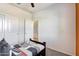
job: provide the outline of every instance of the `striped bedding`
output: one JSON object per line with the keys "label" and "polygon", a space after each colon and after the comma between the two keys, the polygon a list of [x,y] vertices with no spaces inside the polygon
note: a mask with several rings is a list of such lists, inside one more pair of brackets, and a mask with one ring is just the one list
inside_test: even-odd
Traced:
{"label": "striped bedding", "polygon": [[16,55],[14,56],[33,56],[37,55],[40,51],[44,49],[44,46],[42,45],[31,42],[29,46],[25,47],[15,48],[17,49],[12,50],[12,53]]}

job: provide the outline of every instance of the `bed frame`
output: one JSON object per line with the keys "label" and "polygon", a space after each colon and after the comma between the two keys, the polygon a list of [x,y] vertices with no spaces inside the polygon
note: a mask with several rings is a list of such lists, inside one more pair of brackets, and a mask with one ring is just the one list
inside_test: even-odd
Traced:
{"label": "bed frame", "polygon": [[37,54],[36,56],[46,56],[46,42],[41,42],[35,41],[30,38],[30,41],[34,42],[38,44],[40,44],[44,46],[44,49]]}

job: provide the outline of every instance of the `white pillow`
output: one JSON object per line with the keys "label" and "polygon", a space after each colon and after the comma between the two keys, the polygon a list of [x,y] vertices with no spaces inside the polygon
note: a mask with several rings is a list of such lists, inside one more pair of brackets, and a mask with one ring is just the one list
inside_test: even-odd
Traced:
{"label": "white pillow", "polygon": [[39,52],[44,49],[44,46],[40,44],[32,42],[30,42],[30,45],[36,48],[38,52]]}

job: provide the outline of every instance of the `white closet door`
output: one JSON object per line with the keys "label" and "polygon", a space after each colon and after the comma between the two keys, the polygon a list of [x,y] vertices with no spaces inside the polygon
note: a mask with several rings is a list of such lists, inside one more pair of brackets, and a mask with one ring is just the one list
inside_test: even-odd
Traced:
{"label": "white closet door", "polygon": [[[33,37],[33,24],[32,20],[25,20],[25,21],[24,23],[24,18],[17,18],[13,16],[9,15],[5,15],[5,16],[0,15],[0,40],[4,37],[7,42],[11,45],[14,45],[15,44],[24,42],[24,40],[26,41],[30,40],[28,39]],[[25,29],[25,33],[24,31]],[[25,26],[24,27],[24,25],[25,25]],[[4,36],[4,34],[5,34],[5,35]],[[25,34],[25,35],[24,36],[24,34]]]}
{"label": "white closet door", "polygon": [[4,15],[0,15],[0,40],[2,40],[3,36],[3,25]]}
{"label": "white closet door", "polygon": [[28,43],[29,41],[29,39],[32,38],[33,40],[33,24],[32,20],[26,20],[25,25],[25,39]]}
{"label": "white closet door", "polygon": [[24,42],[24,18],[19,18],[6,14],[7,15],[2,16],[4,15],[0,15],[0,40],[4,37],[7,42],[11,45],[14,45],[15,44]]}
{"label": "white closet door", "polygon": [[18,29],[18,41],[19,43],[23,43],[24,41],[24,19],[23,18],[19,18],[19,22]]}
{"label": "white closet door", "polygon": [[17,44],[18,42],[18,34],[17,36],[18,30],[18,19],[10,15],[6,15],[5,18],[5,38],[7,42],[11,45]]}
{"label": "white closet door", "polygon": [[0,17],[0,33],[2,33],[2,32],[3,26],[2,28],[3,24],[2,26],[3,19],[3,16],[1,14]]}

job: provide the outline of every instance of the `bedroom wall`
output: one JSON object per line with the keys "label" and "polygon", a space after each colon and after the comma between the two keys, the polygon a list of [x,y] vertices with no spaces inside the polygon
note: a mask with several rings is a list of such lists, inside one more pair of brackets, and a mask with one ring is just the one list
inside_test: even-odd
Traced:
{"label": "bedroom wall", "polygon": [[75,4],[69,4],[65,3],[67,4],[55,4],[49,7],[38,12],[34,14],[36,16],[34,16],[37,21],[38,19],[38,37],[39,41],[45,41],[47,43],[47,47],[51,49],[53,49],[57,51],[65,53],[71,55],[75,55],[76,53],[76,36],[75,21]]}
{"label": "bedroom wall", "polygon": [[[14,44],[23,42],[24,40],[24,19],[25,21],[25,27],[26,25],[25,32],[25,36],[26,42],[28,38],[29,40],[30,36],[32,39],[33,34],[32,36],[33,32],[33,30],[32,26],[33,28],[32,23],[32,14],[30,12],[26,11],[24,11],[16,7],[9,4],[0,4],[0,41],[4,36],[6,40],[9,44],[15,45]],[[4,33],[4,29],[5,31],[5,36]],[[3,22],[3,26],[2,24]]]}

